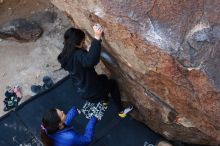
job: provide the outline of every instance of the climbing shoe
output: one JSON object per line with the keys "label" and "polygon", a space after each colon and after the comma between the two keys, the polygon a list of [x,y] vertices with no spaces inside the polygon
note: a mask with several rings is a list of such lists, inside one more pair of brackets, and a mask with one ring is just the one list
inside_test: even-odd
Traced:
{"label": "climbing shoe", "polygon": [[129,112],[131,112],[133,110],[133,106],[128,106],[130,107],[125,108],[122,112],[118,113],[118,116],[122,118],[125,118]]}
{"label": "climbing shoe", "polygon": [[44,76],[42,80],[43,81],[43,85],[33,85],[31,86],[31,90],[32,92],[37,94],[41,93],[50,88],[54,85],[54,83],[50,77],[48,76]]}
{"label": "climbing shoe", "polygon": [[34,93],[38,94],[38,93],[42,92],[42,86],[38,85],[32,85],[31,87],[31,91]]}
{"label": "climbing shoe", "polygon": [[44,76],[43,79],[43,84],[44,82],[43,88],[47,89],[51,88],[54,84],[52,80],[49,76]]}

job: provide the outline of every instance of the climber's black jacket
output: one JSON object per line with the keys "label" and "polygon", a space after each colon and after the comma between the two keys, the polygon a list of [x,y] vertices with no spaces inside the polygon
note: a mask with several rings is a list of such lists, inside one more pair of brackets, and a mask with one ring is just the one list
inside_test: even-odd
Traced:
{"label": "climber's black jacket", "polygon": [[77,48],[74,50],[66,63],[64,63],[62,58],[61,58],[59,54],[58,59],[58,60],[61,64],[61,67],[63,64],[63,68],[70,73],[70,77],[72,78],[73,84],[74,90],[73,88],[74,96],[76,97],[89,98],[97,95],[98,94],[100,95],[101,92],[105,92],[107,85],[106,85],[108,80],[106,76],[100,75],[97,74],[95,70],[94,66],[97,65],[100,60],[101,46],[101,40],[99,40],[93,39],[91,46],[88,52],[84,49],[80,48]]}

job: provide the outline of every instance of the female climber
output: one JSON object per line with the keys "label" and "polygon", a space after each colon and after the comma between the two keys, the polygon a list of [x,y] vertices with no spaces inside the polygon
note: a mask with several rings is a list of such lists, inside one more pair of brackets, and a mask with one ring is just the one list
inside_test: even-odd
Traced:
{"label": "female climber", "polygon": [[87,124],[85,131],[82,135],[76,132],[71,124],[78,113],[78,111],[76,107],[72,107],[67,114],[67,115],[62,111],[58,109],[51,109],[49,110],[43,115],[41,127],[41,138],[44,145],[45,146],[87,146],[91,143],[94,133],[94,129],[97,119],[94,117],[91,118]]}
{"label": "female climber", "polygon": [[108,102],[108,94],[110,93],[111,97],[116,104],[118,109],[118,115],[122,118],[126,117],[127,113],[131,111],[134,107],[129,107],[124,109],[122,106],[120,94],[116,81],[112,79],[108,79],[106,75],[98,75],[94,68],[100,60],[101,46],[101,38],[104,30],[102,26],[98,24],[93,26],[94,34],[94,38],[92,41],[90,48],[86,51],[85,38],[85,34],[82,30],[74,28],[70,28],[65,32],[64,37],[64,47],[62,51],[58,56],[58,60],[64,70],[68,71],[73,82],[74,93],[74,97],[79,97],[88,100],[98,99],[103,101],[106,105]]}

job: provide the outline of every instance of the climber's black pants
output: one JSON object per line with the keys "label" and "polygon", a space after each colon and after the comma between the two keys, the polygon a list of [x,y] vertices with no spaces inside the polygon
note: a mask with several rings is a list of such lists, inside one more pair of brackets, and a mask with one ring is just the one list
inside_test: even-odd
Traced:
{"label": "climber's black pants", "polygon": [[117,82],[116,81],[112,79],[108,79],[104,74],[102,77],[107,79],[105,79],[105,84],[103,90],[95,95],[94,96],[94,97],[89,98],[86,100],[93,101],[94,99],[103,100],[106,102],[109,100],[109,96],[108,96],[110,93],[110,98],[112,98],[117,107],[117,108],[119,112],[123,110],[123,106],[122,106],[120,93]]}

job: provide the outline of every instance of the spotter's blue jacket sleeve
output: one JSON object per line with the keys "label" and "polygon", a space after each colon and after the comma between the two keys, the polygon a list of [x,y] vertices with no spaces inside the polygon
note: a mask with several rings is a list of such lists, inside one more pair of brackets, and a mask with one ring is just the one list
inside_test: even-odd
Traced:
{"label": "spotter's blue jacket sleeve", "polygon": [[65,122],[66,126],[71,126],[72,123],[74,119],[78,114],[77,108],[76,107],[72,107],[68,112],[66,115],[66,119]]}
{"label": "spotter's blue jacket sleeve", "polygon": [[82,145],[86,145],[90,143],[91,143],[92,139],[94,135],[94,131],[95,125],[97,121],[97,119],[98,118],[95,117],[91,118],[87,124],[87,127],[86,125],[85,131],[83,135],[78,135],[77,139],[76,137],[77,143],[77,144],[81,146]]}

